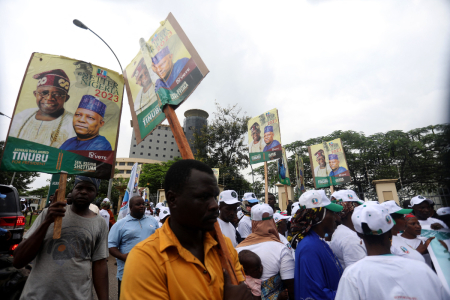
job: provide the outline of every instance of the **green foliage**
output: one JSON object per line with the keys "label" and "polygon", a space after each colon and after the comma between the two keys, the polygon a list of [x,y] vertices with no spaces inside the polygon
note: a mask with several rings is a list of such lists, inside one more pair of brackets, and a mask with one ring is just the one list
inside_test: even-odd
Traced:
{"label": "green foliage", "polygon": [[158,189],[163,188],[164,181],[165,175],[168,170],[172,165],[172,164],[181,159],[179,157],[172,160],[165,162],[149,164],[145,164],[142,166],[141,173],[139,180],[139,187],[145,187],[149,188],[149,193],[156,193]]}
{"label": "green foliage", "polygon": [[[38,172],[16,172],[16,174],[14,178],[13,186],[18,190],[19,194],[25,194],[27,189],[29,189],[28,185],[32,183],[38,176]],[[11,182],[14,172],[10,172],[0,171],[0,184],[9,185]],[[0,141],[0,159],[2,156],[5,143],[5,141]]]}
{"label": "green foliage", "polygon": [[48,185],[32,190],[26,192],[26,195],[30,196],[33,195],[43,197],[41,198],[46,198],[48,194],[49,189],[49,185]]}
{"label": "green foliage", "polygon": [[226,189],[233,189],[238,191],[251,189],[250,184],[238,171],[247,167],[249,163],[247,142],[247,123],[250,118],[245,113],[241,113],[241,109],[236,104],[232,106],[222,107],[216,102],[216,107],[217,111],[214,114],[214,118],[209,125],[201,129],[200,134],[194,134],[194,147],[197,149],[206,149],[206,151],[198,151],[194,153],[195,159],[203,162],[212,168],[220,168],[220,173],[219,184],[224,184]]}
{"label": "green foliage", "polygon": [[[449,155],[448,124],[441,124],[412,130],[405,132],[398,130],[394,130],[384,133],[378,133],[368,136],[361,132],[349,131],[335,131],[329,135],[315,138],[304,141],[299,140],[285,146],[286,150],[292,153],[296,153],[304,160],[305,180],[305,186],[313,189],[313,182],[309,156],[307,147],[341,137],[352,181],[345,186],[354,189],[358,192],[375,192],[371,181],[381,179],[401,179],[396,183],[399,191],[403,185],[403,192],[410,196],[421,192],[434,190],[440,187],[449,187],[448,169],[442,166]],[[296,184],[294,173],[294,154],[289,159],[289,169],[292,183]]]}

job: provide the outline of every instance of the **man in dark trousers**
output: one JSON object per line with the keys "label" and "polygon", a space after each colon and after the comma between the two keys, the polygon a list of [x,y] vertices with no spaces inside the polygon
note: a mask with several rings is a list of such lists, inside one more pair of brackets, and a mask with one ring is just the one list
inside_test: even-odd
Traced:
{"label": "man in dark trousers", "polygon": [[[56,193],[52,204],[40,214],[15,251],[13,265],[17,268],[21,268],[34,260],[33,268],[26,283],[20,299],[93,299],[93,293],[92,286],[94,286],[99,300],[108,300],[108,272],[106,260],[108,255],[106,246],[108,233],[108,228],[104,220],[89,209],[89,205],[97,196],[100,180],[77,175],[72,193],[72,205],[66,208],[66,202],[56,202],[58,191]],[[58,217],[62,217],[61,239],[53,239],[54,220]]]}

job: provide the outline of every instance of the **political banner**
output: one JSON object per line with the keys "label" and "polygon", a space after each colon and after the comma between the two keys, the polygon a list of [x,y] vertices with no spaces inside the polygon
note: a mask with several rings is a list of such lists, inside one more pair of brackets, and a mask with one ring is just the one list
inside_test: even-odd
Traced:
{"label": "political banner", "polygon": [[[49,189],[47,197],[47,201],[46,204],[49,205],[50,203],[50,196],[54,194],[58,188],[59,186],[60,174],[53,174],[51,178]],[[65,194],[65,191],[64,192]]]}
{"label": "political banner", "polygon": [[68,174],[81,175],[103,179],[109,179],[113,177],[123,94],[123,77],[114,71],[82,61],[61,56],[33,52],[26,70],[16,103],[0,167],[2,171],[17,172],[41,172],[55,174],[65,170]]}
{"label": "political banner", "polygon": [[147,203],[149,202],[149,188],[144,188],[143,194],[143,198],[146,204]]}
{"label": "political banner", "polygon": [[306,191],[304,183],[304,169],[302,157],[301,159],[298,155],[299,154],[295,154],[295,171],[297,186],[296,184],[297,193],[300,195]]}
{"label": "political banner", "polygon": [[329,187],[331,185],[337,185],[344,184],[351,181],[350,175],[342,145],[341,138],[315,145],[309,146],[308,149],[311,167],[315,188]]}
{"label": "political banner", "polygon": [[217,183],[219,183],[219,176],[220,172],[218,171],[221,169],[217,168],[212,168],[212,169],[214,173],[215,178],[216,176]]}
{"label": "political banner", "polygon": [[122,203],[119,212],[118,216],[118,220],[124,218],[129,212],[129,200],[136,194],[138,190],[137,188],[139,180],[140,172],[140,166],[138,166],[138,163],[135,163],[132,168],[129,180],[125,194],[122,200]]}
{"label": "political banner", "polygon": [[277,109],[272,109],[272,110],[253,118],[248,121],[248,139],[250,163],[253,164],[282,158],[282,150],[281,141],[280,126]]}
{"label": "political banner", "polygon": [[282,148],[282,157],[277,160],[278,172],[279,178],[279,182],[282,184],[290,186],[291,184],[289,174],[287,159],[285,150],[286,149]]}
{"label": "political banner", "polygon": [[165,118],[163,111],[164,105],[169,104],[177,107],[186,100],[209,72],[206,66],[183,30],[171,13],[167,18],[149,39],[147,42],[141,38],[140,45],[140,51],[126,68],[124,73],[127,92],[137,144],[153,131]]}
{"label": "political banner", "polygon": [[435,269],[438,276],[446,290],[450,295],[450,256],[449,251],[438,241],[441,240],[448,245],[446,246],[449,247],[450,243],[450,230],[446,229],[437,230],[433,230],[427,225],[421,228],[421,236],[427,238],[434,237],[436,238],[432,240],[427,249],[429,253]]}

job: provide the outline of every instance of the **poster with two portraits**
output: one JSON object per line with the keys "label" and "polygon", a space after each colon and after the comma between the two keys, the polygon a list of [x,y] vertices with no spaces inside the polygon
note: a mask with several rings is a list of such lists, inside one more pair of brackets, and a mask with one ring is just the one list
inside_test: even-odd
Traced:
{"label": "poster with two portraits", "polygon": [[171,13],[148,40],[141,39],[139,45],[141,49],[124,71],[125,82],[137,145],[160,124],[164,121],[166,117],[163,111],[164,105],[169,104],[176,108],[187,99],[209,72],[205,64],[181,27]]}
{"label": "poster with two portraits", "polygon": [[319,188],[328,187],[332,185],[338,185],[347,183],[351,181],[351,179],[347,163],[340,138],[334,140],[314,145],[308,147],[311,169],[313,177],[315,188]]}
{"label": "poster with two portraits", "polygon": [[26,70],[16,103],[0,167],[3,171],[16,172],[41,172],[55,174],[64,171],[73,174],[105,179],[113,178],[114,169],[124,85],[122,75],[102,67],[83,61],[60,56],[33,52]]}

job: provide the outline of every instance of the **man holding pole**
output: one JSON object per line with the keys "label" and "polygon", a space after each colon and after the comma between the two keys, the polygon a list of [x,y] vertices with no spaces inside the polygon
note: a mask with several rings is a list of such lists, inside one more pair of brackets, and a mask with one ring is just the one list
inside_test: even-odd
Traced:
{"label": "man holding pole", "polygon": [[219,189],[212,169],[202,162],[187,159],[176,162],[172,165],[166,174],[164,184],[165,194],[171,215],[161,229],[157,230],[152,236],[135,246],[128,255],[123,277],[121,292],[121,299],[137,299],[147,294],[153,299],[252,299],[251,293],[243,282],[245,280],[237,253],[229,240],[225,239],[226,249],[220,249],[224,252],[228,251],[237,280],[241,284],[233,285],[229,277],[234,275],[223,271],[218,243],[210,232],[214,230],[218,215],[218,204],[216,199],[219,194]]}
{"label": "man holding pole", "polygon": [[[94,286],[99,300],[108,300],[108,273],[106,260],[107,256],[107,250],[106,245],[108,233],[108,228],[104,220],[89,209],[89,205],[97,196],[100,180],[77,175],[72,193],[72,205],[66,208],[66,202],[56,202],[58,191],[56,193],[52,204],[40,214],[15,251],[13,265],[17,268],[21,268],[34,260],[33,268],[26,283],[20,299],[93,299],[92,285]],[[62,217],[61,238],[53,240],[54,223],[57,217]]]}

